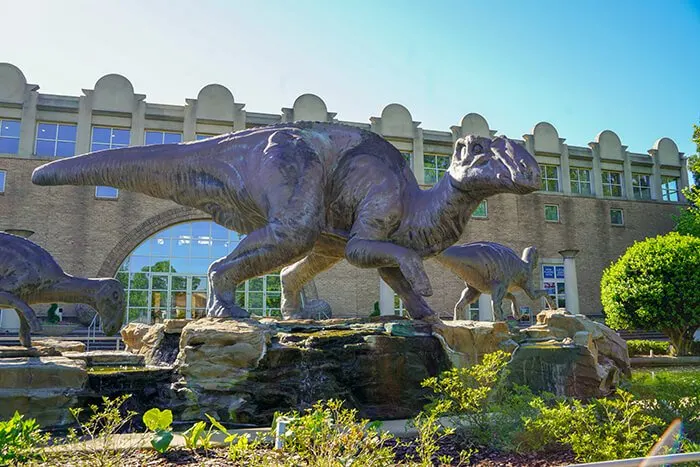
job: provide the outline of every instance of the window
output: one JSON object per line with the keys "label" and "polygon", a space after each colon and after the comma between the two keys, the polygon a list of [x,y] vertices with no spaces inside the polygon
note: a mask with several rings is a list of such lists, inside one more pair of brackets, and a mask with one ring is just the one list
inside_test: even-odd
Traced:
{"label": "window", "polygon": [[406,316],[406,312],[404,304],[397,294],[394,294],[394,314],[398,316]]}
{"label": "window", "polygon": [[559,210],[558,205],[545,205],[544,207],[545,219],[546,221],[551,222],[559,222]]}
{"label": "window", "polygon": [[34,154],[38,156],[49,157],[70,157],[75,155],[77,129],[77,125],[73,124],[66,124],[39,122],[37,126],[35,149]]}
{"label": "window", "polygon": [[554,300],[558,308],[566,308],[565,293],[565,279],[564,266],[559,264],[542,264],[543,287]]}
{"label": "window", "polygon": [[95,193],[95,197],[103,199],[118,199],[118,189],[116,188],[104,186],[96,186]]}
{"label": "window", "polygon": [[[128,146],[130,141],[130,129],[107,127],[100,127],[94,126],[92,130],[91,147],[91,151],[96,151],[124,147]],[[118,189],[110,187],[96,187],[96,197],[100,198],[115,199],[118,197]]]}
{"label": "window", "polygon": [[[213,261],[229,254],[245,236],[208,221],[195,221],[172,226],[150,237],[135,249],[120,266],[116,278],[122,283],[127,294],[127,322],[138,321],[148,323],[170,318],[201,317],[205,315],[208,296],[208,267]],[[273,273],[246,281],[238,286],[236,292],[236,303],[253,314],[265,316],[280,316],[281,286],[279,274]]]}
{"label": "window", "polygon": [[470,304],[469,307],[469,314],[467,319],[475,321],[479,321],[479,300],[476,300],[476,301]]}
{"label": "window", "polygon": [[149,130],[145,132],[145,145],[161,144],[182,143],[182,133],[175,132],[155,131]]}
{"label": "window", "polygon": [[402,152],[401,154],[409,167],[412,169],[413,168],[412,155],[413,154],[409,153]]}
{"label": "window", "polygon": [[20,126],[20,121],[18,120],[0,119],[0,154],[17,154],[19,150]]}
{"label": "window", "polygon": [[484,199],[479,204],[472,214],[471,217],[476,218],[487,218],[488,211],[487,206],[487,201],[488,200]]}
{"label": "window", "polygon": [[215,136],[217,135],[212,134],[198,133],[196,135],[196,139],[197,141],[207,139]]}
{"label": "window", "polygon": [[540,164],[542,178],[541,181],[541,190],[551,192],[559,192],[559,166]]}
{"label": "window", "polygon": [[650,200],[651,198],[650,176],[642,174],[636,173],[632,173],[632,185],[634,194],[634,198],[640,200]]}
{"label": "window", "polygon": [[580,168],[570,168],[570,176],[571,192],[576,194],[585,195],[591,195],[592,191],[590,173],[590,169]]}
{"label": "window", "polygon": [[602,171],[602,178],[603,196],[610,197],[622,197],[622,173],[618,172],[608,171]]}
{"label": "window", "polygon": [[679,200],[678,193],[678,179],[674,177],[662,176],[662,183],[661,187],[662,195],[662,199],[665,201],[672,201],[676,202]]}
{"label": "window", "polygon": [[0,170],[0,193],[4,193],[5,191],[6,172],[2,170]]}
{"label": "window", "polygon": [[451,156],[435,155],[424,155],[424,178],[425,184],[435,184],[443,177],[450,165],[451,161]]}
{"label": "window", "polygon": [[611,224],[615,226],[620,226],[624,225],[623,210],[621,209],[611,208],[610,210],[610,214]]}

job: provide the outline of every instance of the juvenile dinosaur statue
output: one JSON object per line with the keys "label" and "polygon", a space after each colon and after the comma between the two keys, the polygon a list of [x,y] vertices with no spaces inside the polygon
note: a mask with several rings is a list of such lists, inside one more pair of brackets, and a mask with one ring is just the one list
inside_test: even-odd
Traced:
{"label": "juvenile dinosaur statue", "polygon": [[125,312],[124,292],[121,283],[115,279],[85,279],[66,274],[49,253],[38,245],[22,237],[0,232],[0,307],[12,308],[17,311],[20,321],[19,341],[24,347],[31,347],[31,330],[37,331],[41,330],[40,323],[30,305],[40,303],[82,303],[92,306],[101,317],[103,330],[107,335],[112,335],[120,330]]}
{"label": "juvenile dinosaur statue", "polygon": [[540,172],[536,160],[520,145],[503,137],[489,138],[470,136],[456,140],[450,168],[444,178],[430,190],[422,190],[400,152],[380,135],[355,127],[335,123],[295,122],[241,131],[194,142],[105,150],[51,162],[35,169],[31,180],[37,185],[107,185],[171,201],[209,213],[217,224],[247,235],[231,254],[210,264],[208,316],[245,318],[250,314],[235,304],[235,289],[244,281],[282,268],[282,314],[287,318],[300,315],[302,286],[310,279],[343,259],[360,268],[378,268],[379,274],[403,300],[411,317],[417,320],[434,314],[423,298],[433,293],[422,261],[457,242],[471,214],[483,198],[499,193],[529,193],[540,188]]}
{"label": "juvenile dinosaur statue", "polygon": [[490,293],[496,322],[505,319],[505,314],[502,307],[502,302],[505,297],[511,301],[512,317],[520,319],[519,309],[515,296],[511,293],[519,289],[523,290],[530,299],[535,300],[544,296],[550,309],[556,308],[552,299],[545,290],[534,288],[534,271],[537,266],[539,256],[536,248],[532,246],[524,249],[520,259],[512,249],[500,244],[491,242],[476,242],[449,247],[435,258],[464,281],[466,286],[454,308],[454,320],[461,319],[466,307],[477,300],[482,293]]}

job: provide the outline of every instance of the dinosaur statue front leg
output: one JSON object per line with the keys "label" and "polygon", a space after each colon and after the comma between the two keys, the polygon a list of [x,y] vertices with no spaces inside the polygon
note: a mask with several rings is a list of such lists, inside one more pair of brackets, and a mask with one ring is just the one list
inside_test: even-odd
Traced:
{"label": "dinosaur statue front leg", "polygon": [[416,293],[411,285],[398,267],[383,267],[378,269],[379,275],[396,293],[402,300],[407,311],[411,318],[416,319],[437,319],[436,315],[423,298],[423,297]]}
{"label": "dinosaur statue front leg", "polygon": [[16,309],[20,321],[19,340],[21,345],[25,347],[31,347],[31,331],[41,331],[41,325],[33,310],[26,302],[11,294],[4,292],[0,292],[0,307],[5,307]]}
{"label": "dinosaur statue front leg", "polygon": [[543,289],[535,289],[533,283],[528,283],[522,289],[531,300],[536,300],[544,297],[549,309],[556,309],[557,305],[547,291]]}
{"label": "dinosaur statue front leg", "polygon": [[503,321],[505,318],[505,314],[503,308],[503,300],[507,292],[506,286],[499,282],[497,282],[491,285],[492,299],[492,305],[494,316],[494,321]]}
{"label": "dinosaur statue front leg", "polygon": [[520,320],[521,316],[520,310],[515,296],[511,293],[510,292],[506,293],[505,298],[509,299],[511,302],[511,312],[514,319],[519,320]]}
{"label": "dinosaur statue front leg", "polygon": [[325,256],[313,252],[301,260],[293,264],[282,269],[281,273],[282,291],[282,296],[281,311],[284,319],[297,318],[306,318],[302,315],[301,302],[301,292],[304,285],[310,280],[318,274],[328,269],[342,260],[344,258]]}
{"label": "dinosaur statue front leg", "polygon": [[481,292],[477,290],[465,283],[466,287],[462,292],[461,296],[459,300],[456,304],[454,308],[454,320],[466,319],[464,312],[467,306],[480,298]]}

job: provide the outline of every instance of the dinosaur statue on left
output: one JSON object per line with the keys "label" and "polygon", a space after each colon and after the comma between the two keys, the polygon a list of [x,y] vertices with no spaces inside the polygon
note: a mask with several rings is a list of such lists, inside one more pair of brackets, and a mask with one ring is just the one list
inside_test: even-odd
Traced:
{"label": "dinosaur statue on left", "polygon": [[41,325],[30,305],[40,303],[82,303],[92,306],[100,316],[104,333],[111,336],[119,331],[122,325],[125,311],[124,288],[118,280],[110,278],[89,279],[76,277],[66,274],[50,254],[38,245],[22,237],[0,232],[0,306],[17,310],[20,321],[19,339],[22,346],[31,347],[31,331],[41,331]]}

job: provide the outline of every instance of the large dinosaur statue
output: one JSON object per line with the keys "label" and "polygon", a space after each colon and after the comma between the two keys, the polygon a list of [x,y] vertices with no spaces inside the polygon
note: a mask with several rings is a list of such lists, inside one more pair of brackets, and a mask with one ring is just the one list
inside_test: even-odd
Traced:
{"label": "large dinosaur statue", "polygon": [[125,312],[124,290],[120,282],[115,279],[85,279],[66,274],[49,253],[38,245],[22,237],[0,232],[0,307],[14,308],[17,312],[20,320],[19,340],[24,347],[31,347],[31,330],[38,331],[42,328],[30,305],[40,303],[81,303],[89,305],[96,309],[102,320],[103,331],[111,336],[120,330]]}
{"label": "large dinosaur statue", "polygon": [[536,248],[532,246],[524,249],[520,259],[512,249],[500,244],[491,242],[476,242],[449,247],[434,258],[448,268],[465,282],[465,287],[454,309],[454,320],[460,319],[466,307],[477,300],[482,293],[490,293],[495,320],[502,320],[506,317],[502,307],[502,302],[505,297],[511,301],[512,316],[519,320],[520,314],[516,299],[512,292],[521,289],[533,300],[544,297],[550,309],[556,308],[552,299],[545,290],[534,288],[534,271],[537,266],[539,256]]}
{"label": "large dinosaur statue", "polygon": [[540,188],[540,172],[536,160],[520,145],[503,137],[489,138],[470,136],[456,140],[450,168],[444,178],[431,190],[422,190],[400,152],[380,135],[355,127],[332,123],[296,122],[246,130],[194,142],[105,150],[51,162],[35,169],[31,180],[37,185],[106,185],[172,201],[208,212],[216,223],[247,235],[232,253],[209,266],[209,317],[248,317],[249,313],[235,305],[235,288],[245,280],[285,267],[281,273],[283,289],[282,309],[284,317],[296,317],[301,309],[300,290],[309,279],[344,259],[361,268],[378,268],[379,274],[403,300],[410,316],[417,320],[434,314],[423,298],[433,293],[421,259],[434,255],[458,241],[471,214],[483,198],[499,193],[529,193]]}

